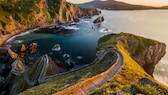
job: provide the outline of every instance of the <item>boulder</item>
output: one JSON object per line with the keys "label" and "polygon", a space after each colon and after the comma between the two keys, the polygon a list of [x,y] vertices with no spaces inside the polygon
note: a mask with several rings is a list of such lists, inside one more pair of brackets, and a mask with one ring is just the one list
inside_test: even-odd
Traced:
{"label": "boulder", "polygon": [[93,23],[98,24],[104,21],[104,17],[102,16],[103,17],[99,17],[93,21]]}

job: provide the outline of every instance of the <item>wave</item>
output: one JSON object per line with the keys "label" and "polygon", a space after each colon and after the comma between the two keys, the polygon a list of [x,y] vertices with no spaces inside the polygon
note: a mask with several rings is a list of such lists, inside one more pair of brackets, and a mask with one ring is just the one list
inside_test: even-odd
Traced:
{"label": "wave", "polygon": [[76,30],[76,31],[80,29],[81,28],[79,28],[74,25],[70,26],[62,26],[66,29],[71,30]]}
{"label": "wave", "polygon": [[106,28],[103,28],[98,31],[101,33],[107,33],[111,32],[111,30]]}
{"label": "wave", "polygon": [[81,56],[76,56],[76,59],[83,59],[83,57]]}
{"label": "wave", "polygon": [[40,28],[36,28],[25,32],[23,32],[14,36],[10,37],[6,42],[10,42],[11,41],[15,38],[17,37],[26,35],[31,33],[39,29]]}
{"label": "wave", "polygon": [[12,43],[20,44],[18,43],[23,43],[23,40],[16,40]]}
{"label": "wave", "polygon": [[81,19],[80,22],[89,24],[90,22],[90,20],[87,20]]}
{"label": "wave", "polygon": [[166,85],[168,85],[168,74],[167,76],[168,72],[168,68],[167,70],[168,64],[168,60],[167,60],[163,58],[159,63],[159,64],[156,65],[153,75],[155,79],[162,83]]}

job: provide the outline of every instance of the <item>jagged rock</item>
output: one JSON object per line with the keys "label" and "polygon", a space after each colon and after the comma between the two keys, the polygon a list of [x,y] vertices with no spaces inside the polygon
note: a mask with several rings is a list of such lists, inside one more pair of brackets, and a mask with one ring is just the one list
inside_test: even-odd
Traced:
{"label": "jagged rock", "polygon": [[11,72],[16,75],[20,75],[24,73],[25,72],[25,68],[24,61],[19,58],[17,58],[12,64],[12,68]]}
{"label": "jagged rock", "polygon": [[9,55],[10,53],[11,58],[16,59],[19,55],[13,51],[9,48],[8,51]]}
{"label": "jagged rock", "polygon": [[166,53],[165,49],[166,51],[166,45],[163,43],[149,39],[137,36],[131,34],[127,34],[121,33],[121,35],[118,39],[118,43],[119,41],[127,51],[128,49],[128,51],[133,59],[138,62],[138,64],[142,66],[147,73],[153,76],[153,74],[155,66],[161,59],[165,54]]}
{"label": "jagged rock", "polygon": [[159,85],[150,80],[151,79],[146,78],[142,78],[138,80],[137,84],[144,85],[150,85],[152,87],[159,88]]}
{"label": "jagged rock", "polygon": [[30,44],[30,47],[28,49],[30,50],[30,54],[34,54],[36,52],[37,44],[38,43],[34,43]]}
{"label": "jagged rock", "polygon": [[165,54],[166,52],[165,53],[166,45],[162,43],[159,43],[153,46],[148,47],[146,50],[147,51],[145,51],[137,57],[135,59],[144,69],[148,74],[153,75],[154,70],[155,66],[161,59]]}
{"label": "jagged rock", "polygon": [[26,46],[23,44],[22,43],[21,50],[19,51],[23,52],[27,50]]}
{"label": "jagged rock", "polygon": [[51,57],[48,56],[49,60],[48,67],[47,66],[46,76],[51,75],[57,74],[63,72],[67,71],[64,69],[66,68],[62,68],[57,65],[58,64],[54,62],[51,58]]}
{"label": "jagged rock", "polygon": [[103,17],[99,17],[93,21],[93,23],[98,24],[104,21],[104,17],[102,16]]}

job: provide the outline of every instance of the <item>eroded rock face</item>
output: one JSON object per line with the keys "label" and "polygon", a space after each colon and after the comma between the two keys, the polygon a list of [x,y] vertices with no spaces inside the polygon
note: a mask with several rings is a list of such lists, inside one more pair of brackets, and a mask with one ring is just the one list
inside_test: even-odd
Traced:
{"label": "eroded rock face", "polygon": [[159,43],[153,46],[148,47],[145,51],[145,52],[142,53],[137,57],[135,59],[144,69],[148,74],[153,75],[154,70],[155,66],[161,59],[165,54],[166,52],[165,53],[166,47],[166,45],[162,43]]}
{"label": "eroded rock face", "polygon": [[51,57],[48,56],[49,60],[48,66],[47,67],[46,76],[52,75],[60,73],[67,71],[66,70],[65,68],[62,68],[57,65],[58,64],[54,62],[51,58]]}
{"label": "eroded rock face", "polygon": [[120,35],[122,36],[118,37],[118,42],[129,52],[131,57],[136,61],[137,61],[138,64],[142,66],[147,73],[153,76],[154,69],[156,64],[158,64],[158,63],[165,54],[166,52],[166,45],[163,43],[149,39],[137,36],[131,34],[121,33]]}

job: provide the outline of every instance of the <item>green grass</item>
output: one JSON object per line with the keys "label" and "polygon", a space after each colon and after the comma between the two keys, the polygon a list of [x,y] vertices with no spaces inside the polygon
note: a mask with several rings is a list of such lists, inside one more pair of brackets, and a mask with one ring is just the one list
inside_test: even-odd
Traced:
{"label": "green grass", "polygon": [[134,34],[125,33],[121,33],[119,34],[115,34],[105,35],[104,37],[100,38],[98,46],[98,50],[103,50],[107,47],[115,47],[115,46],[119,39],[122,43],[125,43],[123,44],[129,48],[127,49],[131,51],[134,50],[136,51],[130,55],[134,58],[136,58],[137,57],[151,46],[153,46],[159,43],[162,43],[155,40],[150,39],[139,36],[134,35]]}
{"label": "green grass", "polygon": [[34,21],[34,15],[40,12],[39,8],[34,4],[39,3],[39,0],[16,0],[15,2],[9,1],[1,1],[0,4],[0,31],[6,32],[4,33],[0,33],[3,34],[9,33],[12,31],[8,31],[5,27],[10,25],[12,21],[11,18],[15,20],[16,22],[14,23],[18,23],[17,22],[23,25],[29,25],[33,23]]}
{"label": "green grass", "polygon": [[46,82],[48,83],[35,87],[34,87],[25,91],[19,95],[31,95],[29,94],[36,95],[41,95],[55,93],[59,91],[76,83],[80,81],[86,80],[86,79],[101,73],[102,72],[106,70],[110,67],[112,66],[112,65],[109,60],[114,60],[114,53],[108,53],[100,62],[89,67],[88,67],[76,72],[68,74],[58,77],[52,79],[48,81]]}
{"label": "green grass", "polygon": [[97,52],[99,53],[103,52],[106,48],[114,48],[115,44],[116,44],[116,40],[119,36],[120,35],[112,34],[108,34],[110,35],[106,35],[99,39],[98,43]]}
{"label": "green grass", "polygon": [[156,91],[158,90],[154,87],[149,86],[151,85],[144,85],[132,84],[131,87],[131,93],[130,91],[131,95],[143,94],[146,95],[163,95],[158,91]]}
{"label": "green grass", "polygon": [[39,57],[41,58],[37,58],[39,59],[37,60],[32,68],[28,68],[28,71],[27,71],[29,79],[31,80],[32,79],[34,74],[36,71],[42,57]]}
{"label": "green grass", "polygon": [[24,78],[23,74],[22,76],[17,76],[16,80],[18,81],[15,81],[15,84],[16,88],[15,89],[16,93],[20,93],[18,92],[23,91],[29,88],[29,86]]}
{"label": "green grass", "polygon": [[33,21],[33,13],[37,11],[39,11],[35,4],[38,3],[37,0],[30,1],[28,0],[24,0],[26,1],[18,0],[20,1],[12,2],[12,5],[11,2],[3,2],[1,5],[4,11],[8,12],[12,17],[20,23],[24,25],[28,25],[29,24]]}
{"label": "green grass", "polygon": [[[28,26],[34,24],[35,20],[36,15],[41,14],[40,11],[41,10],[38,6],[37,4],[41,3],[40,2],[40,0],[16,0],[15,2],[11,1],[1,1],[0,4],[0,30],[3,31],[8,32],[12,32],[10,31],[6,31],[6,26],[10,25],[11,20],[10,19],[9,17],[13,18],[16,22],[14,23],[20,24],[24,26]],[[50,16],[50,13],[49,15],[47,14],[43,14],[48,16],[47,17],[47,18],[49,22],[53,22]],[[58,10],[57,8],[56,10]]]}
{"label": "green grass", "polygon": [[[137,45],[134,55],[133,53],[133,57],[137,57],[142,53],[148,48],[151,46],[153,46],[157,44],[158,43],[160,42],[150,39],[139,36],[136,36],[132,34],[127,34],[126,37],[127,35],[130,39],[131,40],[137,40],[138,42],[138,47]],[[131,47],[136,48],[134,47],[133,46],[133,45],[128,43],[128,46]]]}

